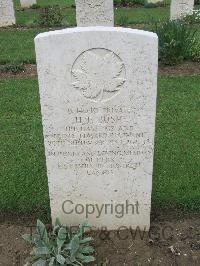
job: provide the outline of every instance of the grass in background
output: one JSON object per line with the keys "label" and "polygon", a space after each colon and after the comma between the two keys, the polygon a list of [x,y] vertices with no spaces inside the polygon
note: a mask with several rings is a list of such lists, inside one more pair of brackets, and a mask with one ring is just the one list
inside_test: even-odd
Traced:
{"label": "grass in background", "polygon": [[18,25],[22,25],[31,26],[38,17],[39,16],[39,12],[40,11],[36,10],[29,9],[24,11],[19,10],[15,11],[16,19],[17,26]]}
{"label": "grass in background", "polygon": [[[118,24],[118,20],[123,16],[127,17],[128,19],[129,24],[146,23],[151,23],[152,19],[154,21],[165,20],[169,18],[169,6],[165,6],[167,7],[149,8],[143,8],[145,7],[137,8],[117,8],[114,10],[115,14],[115,23]],[[24,9],[26,10],[17,9],[16,12],[16,20],[17,24],[30,26],[35,20],[39,15],[40,10],[36,9]],[[63,12],[65,18],[64,21],[65,24],[74,25],[76,25],[75,14],[75,9],[73,8],[64,8],[62,12]],[[57,2],[55,1],[51,1],[55,3]]]}
{"label": "grass in background", "polygon": [[34,63],[35,61],[34,39],[34,38],[37,34],[41,32],[46,31],[45,29],[22,29],[15,31],[17,30],[11,29],[13,30],[4,31],[0,31],[0,63],[16,61],[19,62],[30,63]]}
{"label": "grass in background", "polygon": [[[142,7],[138,8],[137,7],[129,8],[114,8],[115,14],[115,21],[117,25],[121,17],[127,17],[129,24],[145,23],[149,23],[153,20],[156,21],[169,19],[170,15],[170,11],[169,0],[165,0],[166,6],[154,8],[146,8]],[[75,4],[75,0],[37,0],[37,4],[41,7],[56,5],[58,5],[62,7],[66,7],[68,9],[62,9],[65,16],[65,23],[68,23],[70,25],[76,25],[75,16],[75,9],[70,7]],[[14,0],[16,12],[16,16],[17,24],[24,25],[28,25],[32,24],[34,20],[38,17],[39,10],[27,9],[21,10],[20,0]],[[200,8],[197,5],[196,8]]]}
{"label": "grass in background", "polygon": [[[23,25],[31,27],[36,26],[38,25],[33,23],[38,20],[37,19],[39,16],[39,10],[25,9],[27,10],[20,10],[16,11],[16,23],[19,25]],[[75,14],[75,9],[67,8],[69,9],[63,9],[62,12],[64,16],[63,24],[67,26],[74,25],[75,27],[76,23]]]}
{"label": "grass in background", "polygon": [[[37,0],[37,4],[41,6],[41,7],[49,5],[55,5],[66,6],[71,7],[72,3],[73,5],[75,4],[75,0]],[[15,6],[16,8],[20,8],[21,7],[20,2],[20,0],[14,0]],[[163,2],[166,4],[170,4],[170,0],[164,0]],[[144,1],[145,3],[145,0]]]}
{"label": "grass in background", "polygon": [[169,19],[170,14],[169,10],[169,6],[165,7],[153,8],[142,8],[144,7],[138,8],[121,8],[115,9],[115,23],[118,24],[118,19],[119,21],[120,17],[124,16],[128,18],[128,23],[131,24],[147,23],[151,23],[154,21],[165,20]]}
{"label": "grass in background", "polygon": [[[200,181],[199,126],[199,111],[198,106],[200,94],[199,86],[200,82],[200,76],[182,76],[177,77],[163,77],[159,78],[157,121],[155,153],[153,185],[153,207],[159,206],[172,208],[177,207],[183,207],[189,210],[200,210]],[[15,211],[30,212],[43,207],[45,211],[49,210],[48,193],[41,120],[37,82],[36,78],[26,78],[24,79],[4,79],[0,80],[0,163],[1,167],[0,176],[0,209],[3,211]]]}

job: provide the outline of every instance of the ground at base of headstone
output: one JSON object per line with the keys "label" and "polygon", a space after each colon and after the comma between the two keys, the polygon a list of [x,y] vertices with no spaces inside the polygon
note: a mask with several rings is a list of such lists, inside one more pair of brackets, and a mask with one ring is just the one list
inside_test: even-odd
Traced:
{"label": "ground at base of headstone", "polygon": [[[97,266],[106,266],[110,265],[119,266],[160,265],[168,265],[173,266],[178,265],[182,266],[187,265],[200,265],[200,225],[199,214],[190,214],[184,215],[180,213],[170,212],[166,211],[165,213],[152,215],[151,231],[147,234],[139,230],[134,231],[130,227],[129,230],[107,232],[103,231],[97,231],[93,233],[95,250],[96,250],[96,262],[88,265]],[[0,221],[0,265],[5,266],[12,266],[10,265],[20,266],[25,264],[25,260],[29,255],[32,246],[26,243],[21,237],[22,234],[30,232],[30,226],[35,224],[35,218],[18,217],[14,216],[4,217]]]}

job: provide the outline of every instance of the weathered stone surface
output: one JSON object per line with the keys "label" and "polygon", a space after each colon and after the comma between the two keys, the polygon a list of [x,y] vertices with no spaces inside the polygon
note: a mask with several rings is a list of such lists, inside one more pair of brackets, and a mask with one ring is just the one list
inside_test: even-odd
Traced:
{"label": "weathered stone surface", "polygon": [[113,0],[75,0],[76,4],[76,14],[77,26],[113,26],[114,24]]}
{"label": "weathered stone surface", "polygon": [[[157,81],[158,42],[156,34],[137,30],[107,27],[81,27],[73,29],[68,29],[40,34],[35,38],[44,136],[52,218],[54,222],[57,216],[65,223],[76,225],[87,218],[91,226],[99,227],[105,226],[109,229],[116,229],[121,226],[144,227],[149,228],[150,216],[153,160]],[[87,208],[91,214],[86,215]],[[103,211],[100,216],[98,209]]]}
{"label": "weathered stone surface", "polygon": [[12,0],[0,0],[0,27],[9,26],[13,24],[15,24],[15,17],[13,4]]}
{"label": "weathered stone surface", "polygon": [[185,16],[189,14],[192,14],[194,7],[194,0],[173,0],[171,1],[170,14],[170,18],[173,20],[180,19]]}
{"label": "weathered stone surface", "polygon": [[37,3],[36,0],[20,0],[21,7],[26,8],[28,8],[32,6],[32,5]]}

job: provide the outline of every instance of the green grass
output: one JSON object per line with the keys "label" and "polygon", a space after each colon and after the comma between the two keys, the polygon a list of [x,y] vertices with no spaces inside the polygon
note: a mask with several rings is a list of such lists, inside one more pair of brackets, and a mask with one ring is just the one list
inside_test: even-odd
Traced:
{"label": "green grass", "polygon": [[36,79],[27,79],[14,79],[0,80],[0,147],[0,163],[1,167],[0,178],[0,210],[13,211],[23,211],[27,210],[32,211],[38,206],[47,210],[48,206],[47,180],[44,159],[45,161],[44,148],[42,142],[41,119],[40,112],[39,99]]}
{"label": "green grass", "polygon": [[28,10],[30,9],[23,11],[19,10],[15,12],[16,18],[16,23],[19,25],[24,25],[31,26],[38,17],[39,15],[39,11],[37,10]]}
{"label": "green grass", "polygon": [[16,30],[0,31],[0,63],[7,62],[15,61],[22,62],[35,62],[34,40],[34,38],[39,32],[46,31],[43,29],[22,29],[20,30]]}
{"label": "green grass", "polygon": [[115,22],[117,23],[120,18],[120,17],[124,16],[127,17],[128,21],[129,24],[146,23],[150,23],[154,21],[165,20],[169,19],[169,6],[165,7],[153,8],[120,8],[116,10],[115,11]]}
{"label": "green grass", "polygon": [[158,99],[157,120],[155,155],[154,167],[153,192],[153,200],[154,204],[164,206],[182,206],[190,210],[196,209],[200,209],[200,153],[199,149],[200,141],[199,142],[200,130],[199,110],[200,92],[199,88],[200,80],[200,76],[182,77],[177,76],[175,77],[162,77],[159,81]]}
{"label": "green grass", "polygon": [[[200,76],[164,77],[159,78],[157,121],[155,153],[153,185],[153,207],[183,207],[189,210],[200,210],[200,178],[199,127],[199,105],[200,92],[199,88],[200,80]],[[36,78],[29,78],[21,79],[4,79],[0,80],[0,143],[1,147],[0,152],[0,163],[1,167],[0,176],[0,209],[3,211],[15,211],[29,212],[39,209],[49,210],[48,192],[43,141],[41,120],[38,91],[38,87]]]}

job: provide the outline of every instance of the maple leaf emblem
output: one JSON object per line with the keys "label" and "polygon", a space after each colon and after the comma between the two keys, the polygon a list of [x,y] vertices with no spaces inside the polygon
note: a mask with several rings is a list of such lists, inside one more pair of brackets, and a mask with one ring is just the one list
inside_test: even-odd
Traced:
{"label": "maple leaf emblem", "polygon": [[[106,98],[105,94],[107,94],[108,98],[114,93],[118,92],[125,81],[124,74],[125,76],[124,70],[124,66],[123,62],[119,58],[119,57],[112,52],[104,49],[95,49],[84,52],[81,56],[78,66],[74,66],[72,72],[75,82],[72,83],[75,88],[80,90],[83,96],[87,98],[100,101]],[[105,50],[100,53],[95,52],[95,50]]]}

